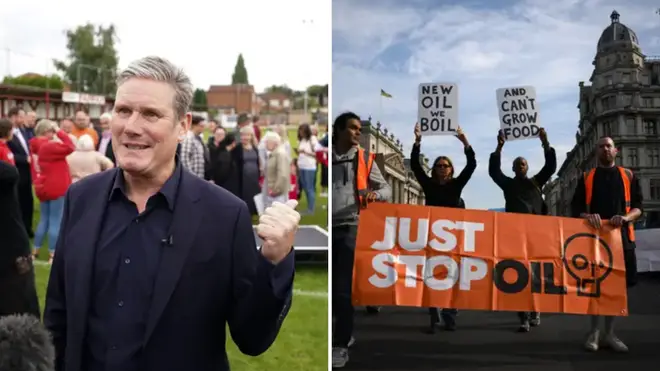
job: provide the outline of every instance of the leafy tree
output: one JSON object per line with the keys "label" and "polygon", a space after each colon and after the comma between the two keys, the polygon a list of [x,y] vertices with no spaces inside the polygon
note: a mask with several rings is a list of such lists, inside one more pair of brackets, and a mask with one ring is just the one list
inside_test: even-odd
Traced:
{"label": "leafy tree", "polygon": [[36,74],[25,74],[18,76],[14,77],[10,76],[5,76],[2,82],[4,84],[22,86],[27,86],[41,88],[45,89],[64,90],[65,85],[60,76],[54,74],[47,76],[40,75]]}
{"label": "leafy tree", "polygon": [[290,98],[295,96],[295,94],[294,90],[290,88],[286,85],[273,85],[267,88],[264,90],[268,93],[280,93],[285,95]]}
{"label": "leafy tree", "polygon": [[79,92],[85,92],[93,94],[113,95],[116,89],[115,80],[118,62],[118,56],[115,46],[118,40],[114,24],[106,27],[89,23],[66,31],[68,55],[67,61],[53,60],[55,68],[63,73],[67,83],[71,84],[73,90]]}
{"label": "leafy tree", "polygon": [[242,54],[239,54],[235,67],[234,72],[232,75],[232,85],[241,84],[249,84],[248,74]]}
{"label": "leafy tree", "polygon": [[208,107],[206,91],[202,90],[204,89],[195,89],[193,97],[193,110],[196,111],[207,111]]}

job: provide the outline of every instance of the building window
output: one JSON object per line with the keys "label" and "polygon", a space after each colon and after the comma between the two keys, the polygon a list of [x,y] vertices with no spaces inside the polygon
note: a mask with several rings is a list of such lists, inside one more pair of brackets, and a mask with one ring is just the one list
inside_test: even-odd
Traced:
{"label": "building window", "polygon": [[610,96],[603,98],[601,102],[604,110],[607,110],[616,108],[616,97],[614,96]]}
{"label": "building window", "polygon": [[603,122],[603,136],[612,136],[612,122],[610,121],[607,121]]}
{"label": "building window", "polygon": [[636,133],[635,126],[635,119],[633,118],[626,118],[626,133],[629,134],[634,134]]}
{"label": "building window", "polygon": [[648,108],[652,108],[654,107],[653,102],[653,98],[643,97],[642,100],[642,106]]}
{"label": "building window", "polygon": [[624,95],[623,98],[623,105],[626,106],[631,106],[632,104],[632,99],[633,99],[632,95]]}
{"label": "building window", "polygon": [[660,200],[660,179],[650,179],[650,198],[653,200]]}
{"label": "building window", "polygon": [[623,73],[622,76],[622,82],[625,83],[629,83],[630,81],[630,73]]}
{"label": "building window", "polygon": [[657,124],[655,121],[649,120],[644,120],[643,124],[644,134],[649,135],[657,135]]}
{"label": "building window", "polygon": [[635,148],[627,148],[626,152],[627,156],[627,165],[633,167],[634,167],[638,166],[638,162],[637,149]]}
{"label": "building window", "polygon": [[660,166],[660,149],[658,148],[649,148],[647,150],[649,162],[648,166],[656,167]]}
{"label": "building window", "polygon": [[[606,85],[611,85],[613,84],[612,77],[612,76],[607,75],[609,76],[605,76],[604,78],[606,82]],[[608,64],[609,64],[609,59],[607,60]]]}

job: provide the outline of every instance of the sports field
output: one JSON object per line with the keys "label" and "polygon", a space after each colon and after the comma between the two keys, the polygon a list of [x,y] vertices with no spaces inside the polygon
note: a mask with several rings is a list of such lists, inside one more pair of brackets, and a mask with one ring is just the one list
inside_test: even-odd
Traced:
{"label": "sports field", "polygon": [[[294,297],[292,307],[273,346],[264,355],[257,357],[249,357],[241,354],[228,335],[228,354],[232,369],[246,371],[307,370],[305,371],[327,370],[328,360],[328,282],[327,265],[312,265],[300,263],[297,268],[294,286]],[[46,264],[48,253],[46,244],[40,252],[40,256],[35,265],[39,298],[43,308],[50,267]],[[327,229],[327,198],[317,196],[317,209],[315,214],[303,217],[301,224],[318,225]],[[39,218],[39,203],[35,200],[34,230],[36,230]],[[295,148],[297,143],[295,131],[289,131],[292,148]],[[302,196],[300,210],[306,210],[306,199]]]}

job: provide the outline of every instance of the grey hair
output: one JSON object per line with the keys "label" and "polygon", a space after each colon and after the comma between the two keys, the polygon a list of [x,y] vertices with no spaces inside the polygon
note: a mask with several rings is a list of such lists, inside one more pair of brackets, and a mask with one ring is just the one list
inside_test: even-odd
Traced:
{"label": "grey hair", "polygon": [[168,60],[164,58],[156,56],[148,56],[130,63],[127,68],[120,72],[117,78],[116,83],[118,87],[131,78],[139,78],[168,83],[175,89],[175,95],[173,104],[177,118],[181,118],[188,112],[192,102],[193,96],[193,86],[191,81],[187,74],[181,69]]}
{"label": "grey hair", "polygon": [[41,136],[45,134],[50,131],[55,131],[58,127],[58,125],[53,121],[46,119],[41,119],[37,124],[34,129],[34,132],[36,136]]}
{"label": "grey hair", "polygon": [[273,131],[267,131],[264,135],[263,139],[265,143],[266,142],[271,141],[275,143],[278,147],[282,142],[281,137],[277,132]]}

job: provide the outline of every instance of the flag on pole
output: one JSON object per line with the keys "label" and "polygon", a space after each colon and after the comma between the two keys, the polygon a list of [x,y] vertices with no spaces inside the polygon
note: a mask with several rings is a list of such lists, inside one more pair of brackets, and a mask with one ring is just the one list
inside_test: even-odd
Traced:
{"label": "flag on pole", "polygon": [[382,97],[391,98],[392,98],[392,95],[386,92],[382,89],[381,88],[380,94]]}

